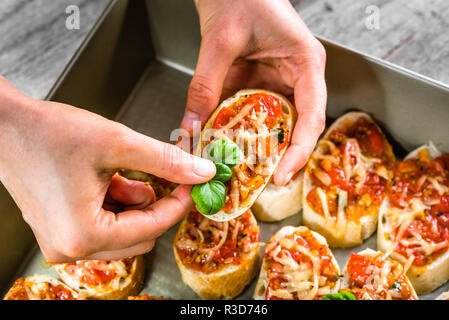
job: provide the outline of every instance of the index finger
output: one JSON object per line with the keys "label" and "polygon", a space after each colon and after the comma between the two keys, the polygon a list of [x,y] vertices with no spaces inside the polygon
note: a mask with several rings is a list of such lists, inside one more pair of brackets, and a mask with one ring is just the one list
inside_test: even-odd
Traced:
{"label": "index finger", "polygon": [[327,92],[324,75],[324,68],[317,66],[311,64],[304,69],[301,75],[296,82],[294,90],[296,108],[298,112],[298,118],[293,132],[291,144],[281,160],[274,175],[274,183],[281,186],[287,184],[295,173],[299,171],[304,166],[311,154],[319,137],[325,128],[325,118],[326,110]]}

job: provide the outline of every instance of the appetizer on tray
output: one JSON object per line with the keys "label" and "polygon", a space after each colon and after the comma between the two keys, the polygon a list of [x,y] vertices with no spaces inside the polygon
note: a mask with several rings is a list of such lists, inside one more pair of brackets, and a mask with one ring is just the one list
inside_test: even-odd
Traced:
{"label": "appetizer on tray", "polygon": [[303,226],[299,227],[286,226],[279,230],[270,240],[265,247],[262,266],[254,294],[254,298],[258,300],[318,300],[325,295],[338,292],[340,288],[340,270],[337,262],[327,245],[325,238]]}
{"label": "appetizer on tray", "polygon": [[387,199],[383,203],[379,217],[378,242],[378,249],[390,253],[390,256],[405,265],[408,270],[407,274],[419,294],[431,292],[449,279],[449,154],[441,154],[433,145],[429,144],[421,147],[411,153],[401,162],[397,162]]}
{"label": "appetizer on tray", "polygon": [[366,239],[376,230],[377,220],[380,206],[386,194],[387,184],[391,177],[395,158],[392,148],[379,128],[369,115],[359,112],[350,112],[337,119],[330,127],[324,136],[318,143],[305,168],[304,177],[303,208],[303,224],[325,236],[331,247],[349,247],[361,244]]}
{"label": "appetizer on tray", "polygon": [[296,118],[296,111],[290,102],[284,97],[278,94],[264,90],[241,90],[220,104],[205,125],[201,134],[201,138],[195,153],[200,156],[213,160],[217,166],[217,177],[205,184],[193,186],[192,196],[199,212],[216,221],[228,221],[246,212],[253,204],[268,184],[280,160],[290,143],[293,129]]}
{"label": "appetizer on tray", "polygon": [[366,249],[358,253],[352,253],[344,269],[344,276],[342,286],[342,291],[348,291],[354,294],[357,300],[417,300],[418,298],[412,285],[406,275],[403,266],[399,263],[389,258],[382,252]]}
{"label": "appetizer on tray", "polygon": [[241,293],[256,275],[259,257],[259,228],[255,219],[249,209],[243,214],[229,221],[218,222],[207,218],[195,211],[191,212],[182,222],[175,237],[173,246],[175,258],[184,282],[188,285],[200,296],[204,299],[212,299],[233,298]]}
{"label": "appetizer on tray", "polygon": [[25,278],[18,278],[5,296],[3,300],[80,300],[83,298],[77,292],[58,280],[46,275],[35,275]]}
{"label": "appetizer on tray", "polygon": [[63,282],[70,287],[89,299],[116,300],[127,299],[128,296],[134,296],[138,294],[142,288],[145,272],[145,263],[142,255],[130,258],[110,261],[94,260],[81,260],[71,263],[53,264],[54,268]]}

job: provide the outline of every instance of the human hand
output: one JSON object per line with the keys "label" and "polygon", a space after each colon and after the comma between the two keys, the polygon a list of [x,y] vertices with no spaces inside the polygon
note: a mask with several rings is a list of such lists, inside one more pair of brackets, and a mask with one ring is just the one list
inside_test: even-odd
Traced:
{"label": "human hand", "polygon": [[294,129],[291,144],[282,159],[274,175],[274,182],[278,185],[285,185],[296,172],[302,168],[312,152],[317,141],[325,126],[325,111],[327,96],[324,76],[325,62],[325,50],[318,40],[316,40],[287,0],[195,0],[200,19],[202,40],[197,67],[189,88],[186,110],[181,127],[191,131],[194,121],[205,122],[221,100],[230,96],[240,89],[247,88],[262,88],[282,93],[287,96],[294,94],[294,100],[298,114],[298,120]]}
{"label": "human hand", "polygon": [[[215,175],[215,168],[212,162],[191,155],[172,145],[163,143],[138,133],[120,124],[84,110],[63,104],[35,100],[23,95],[4,78],[0,77],[0,180],[10,193],[21,210],[25,220],[31,227],[45,257],[52,262],[67,262],[83,258],[107,260],[133,256],[150,251],[156,238],[173,225],[192,208],[189,184],[198,184],[209,180]],[[141,182],[128,180],[115,174],[121,167],[147,172],[177,183],[183,184],[170,195],[154,203],[155,197],[152,188]]]}

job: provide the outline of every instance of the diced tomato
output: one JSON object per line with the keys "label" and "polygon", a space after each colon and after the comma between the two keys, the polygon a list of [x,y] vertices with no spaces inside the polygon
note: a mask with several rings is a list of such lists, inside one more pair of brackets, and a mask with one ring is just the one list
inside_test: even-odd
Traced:
{"label": "diced tomato", "polygon": [[93,269],[90,268],[85,271],[87,271],[85,275],[83,275],[82,280],[85,283],[92,285],[97,285],[101,283],[104,283],[111,280],[115,278],[116,274],[114,271],[108,271],[110,270],[104,271]]}
{"label": "diced tomato", "polygon": [[384,151],[384,147],[383,138],[378,130],[370,130],[369,134],[368,135],[372,152],[376,154],[381,155]]}
{"label": "diced tomato", "polygon": [[368,268],[372,263],[367,258],[363,256],[358,254],[352,253],[349,260],[348,265],[348,272],[350,276],[350,280],[354,282],[354,284],[361,287],[366,283],[368,278],[371,274],[368,272]]}
{"label": "diced tomato", "polygon": [[214,122],[214,126],[212,126],[216,129],[218,129],[222,127],[227,124],[230,120],[230,119],[236,115],[236,110],[230,107],[225,107],[219,112]]}
{"label": "diced tomato", "polygon": [[351,188],[351,186],[346,179],[345,172],[341,169],[339,169],[334,167],[327,171],[327,172],[331,178],[332,182],[332,185],[338,186],[342,189],[349,191]]}

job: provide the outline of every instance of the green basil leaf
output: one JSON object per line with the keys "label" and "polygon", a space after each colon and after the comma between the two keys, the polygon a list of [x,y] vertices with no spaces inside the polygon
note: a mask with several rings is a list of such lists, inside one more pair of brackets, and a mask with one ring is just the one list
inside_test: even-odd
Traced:
{"label": "green basil leaf", "polygon": [[232,168],[234,166],[240,161],[240,150],[237,144],[230,140],[226,139],[220,139],[212,142],[208,151],[209,159],[216,163],[222,163]]}
{"label": "green basil leaf", "polygon": [[216,168],[216,174],[213,179],[213,180],[217,180],[223,182],[225,182],[231,179],[232,173],[231,169],[226,165],[221,163],[217,163],[215,164]]}
{"label": "green basil leaf", "polygon": [[347,291],[344,291],[340,292],[340,294],[343,298],[343,300],[357,300],[353,293]]}
{"label": "green basil leaf", "polygon": [[211,215],[215,214],[221,210],[225,204],[226,200],[226,186],[220,181],[214,180],[198,185],[194,185],[191,191],[191,196],[197,207],[200,212],[205,215]]}
{"label": "green basil leaf", "polygon": [[342,291],[338,293],[328,294],[324,296],[323,296],[321,300],[357,300],[355,296],[350,292],[346,291]]}

